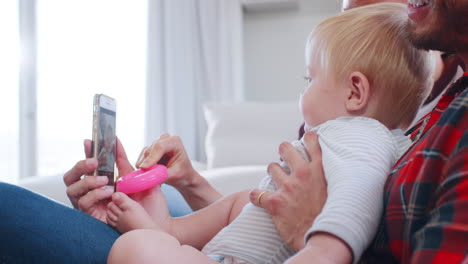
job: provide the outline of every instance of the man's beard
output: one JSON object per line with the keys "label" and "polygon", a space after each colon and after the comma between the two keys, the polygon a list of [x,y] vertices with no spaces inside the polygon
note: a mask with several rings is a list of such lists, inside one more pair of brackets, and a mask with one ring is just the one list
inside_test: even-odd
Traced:
{"label": "man's beard", "polygon": [[415,24],[409,20],[406,24],[406,28],[407,36],[408,40],[418,49],[429,50],[437,50],[445,52],[454,53],[454,43],[451,43],[451,38],[448,32],[450,30],[443,31],[444,26],[437,27],[434,31],[430,32],[417,32]]}

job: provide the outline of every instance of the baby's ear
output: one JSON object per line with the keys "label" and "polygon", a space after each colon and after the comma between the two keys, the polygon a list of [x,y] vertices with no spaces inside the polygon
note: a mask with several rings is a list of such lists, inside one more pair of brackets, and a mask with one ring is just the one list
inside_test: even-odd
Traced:
{"label": "baby's ear", "polygon": [[346,103],[346,107],[347,111],[351,112],[360,111],[365,109],[369,101],[371,95],[370,90],[370,84],[366,76],[360,72],[352,72],[349,76],[346,81],[347,94]]}

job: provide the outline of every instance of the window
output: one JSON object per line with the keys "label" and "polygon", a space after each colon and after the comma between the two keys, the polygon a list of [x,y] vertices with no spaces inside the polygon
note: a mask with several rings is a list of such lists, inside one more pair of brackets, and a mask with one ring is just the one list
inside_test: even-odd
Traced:
{"label": "window", "polygon": [[92,106],[94,93],[102,93],[117,99],[117,134],[123,143],[131,162],[135,161],[143,145],[144,139],[144,131],[146,60],[147,10],[146,1],[118,0],[83,0],[79,1],[71,0],[54,1],[50,0],[37,1],[37,118],[38,142],[37,146],[38,176],[60,174],[71,168],[79,160],[84,158],[82,139],[91,138],[92,124]]}
{"label": "window", "polygon": [[17,179],[18,174],[19,144],[19,124],[18,120],[19,114],[19,86],[18,82],[19,58],[19,41],[18,18],[18,1],[8,0],[10,1],[0,1],[0,34],[1,38],[0,45],[0,85],[2,93],[2,99],[0,105],[0,114],[2,122],[0,133],[0,181],[13,182]]}

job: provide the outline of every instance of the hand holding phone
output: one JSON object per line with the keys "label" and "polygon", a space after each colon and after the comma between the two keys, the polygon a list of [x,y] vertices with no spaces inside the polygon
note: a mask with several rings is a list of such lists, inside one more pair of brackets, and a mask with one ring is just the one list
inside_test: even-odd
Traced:
{"label": "hand holding phone", "polygon": [[107,176],[109,179],[108,185],[114,185],[114,172],[116,152],[116,103],[114,99],[108,96],[101,94],[96,94],[94,97],[93,112],[93,133],[92,138],[93,142],[92,147],[92,156],[97,158],[98,162],[98,169],[92,174],[95,176]]}

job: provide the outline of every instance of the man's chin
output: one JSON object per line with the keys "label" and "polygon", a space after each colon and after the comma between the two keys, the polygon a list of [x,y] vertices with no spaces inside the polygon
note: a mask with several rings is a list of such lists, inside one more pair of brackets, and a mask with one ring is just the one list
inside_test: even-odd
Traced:
{"label": "man's chin", "polygon": [[407,30],[408,34],[407,35],[408,39],[416,48],[426,50],[438,50],[446,52],[453,52],[453,48],[450,47],[450,43],[446,43],[448,39],[444,39],[443,34],[438,34],[438,32],[422,32],[418,31],[415,25],[410,21],[407,26]]}
{"label": "man's chin", "polygon": [[408,37],[409,37],[409,41],[418,49],[429,50],[441,50],[441,49],[438,44],[433,39],[425,37],[417,36],[415,36],[411,34],[409,34]]}

